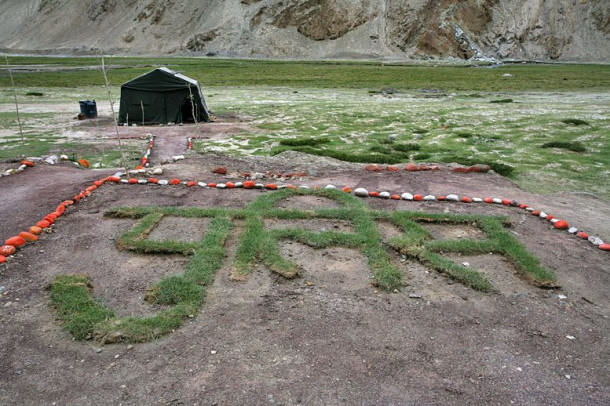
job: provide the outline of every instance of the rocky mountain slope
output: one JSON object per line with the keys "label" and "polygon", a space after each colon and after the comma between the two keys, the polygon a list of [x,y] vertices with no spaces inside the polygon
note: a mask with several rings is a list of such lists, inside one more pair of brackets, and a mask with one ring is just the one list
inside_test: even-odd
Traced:
{"label": "rocky mountain slope", "polygon": [[0,47],[12,50],[28,50],[72,53],[87,52],[98,47],[107,52],[133,54],[213,55],[238,57],[315,59],[324,58],[457,58],[464,59],[481,58],[589,61],[610,62],[610,2],[606,0],[275,0],[83,0],[78,2],[66,0],[3,0],[0,4]]}

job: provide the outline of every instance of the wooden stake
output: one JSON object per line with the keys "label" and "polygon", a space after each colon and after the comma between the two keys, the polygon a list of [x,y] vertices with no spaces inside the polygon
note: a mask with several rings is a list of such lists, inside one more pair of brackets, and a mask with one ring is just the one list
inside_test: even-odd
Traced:
{"label": "wooden stake", "polygon": [[22,123],[21,125],[19,110],[16,90],[13,78],[11,69],[10,68],[9,62],[7,54],[4,54],[6,63],[12,87],[14,98],[15,105],[16,109],[17,118],[22,144],[25,144],[25,141],[22,128]]}

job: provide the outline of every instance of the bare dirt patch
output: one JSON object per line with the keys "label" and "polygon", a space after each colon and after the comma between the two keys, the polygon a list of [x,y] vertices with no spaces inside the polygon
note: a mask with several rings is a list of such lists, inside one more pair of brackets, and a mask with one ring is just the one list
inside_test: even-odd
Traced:
{"label": "bare dirt patch", "polygon": [[431,233],[434,239],[471,239],[478,240],[483,239],[486,237],[484,232],[475,226],[461,225],[451,225],[429,224],[423,224]]}
{"label": "bare dirt patch", "polygon": [[167,241],[169,240],[187,242],[194,242],[201,241],[209,225],[210,220],[206,218],[190,218],[170,216],[164,216],[160,222],[148,236],[149,239],[159,241]]}
{"label": "bare dirt patch", "polygon": [[327,208],[335,208],[340,207],[336,202],[330,199],[318,196],[304,195],[306,196],[298,196],[290,197],[278,203],[277,208],[290,208],[302,210],[311,210]]}
{"label": "bare dirt patch", "polygon": [[341,232],[353,232],[354,229],[351,223],[347,221],[321,219],[291,220],[265,219],[265,226],[270,229],[294,228],[318,232],[330,231]]}
{"label": "bare dirt patch", "polygon": [[[183,272],[189,257],[136,254],[116,249],[115,238],[134,224],[132,220],[103,218],[104,211],[120,206],[243,207],[269,191],[251,190],[211,190],[199,188],[123,185],[104,185],[89,198],[70,209],[38,243],[27,245],[0,268],[0,320],[0,403],[10,405],[53,403],[64,404],[281,404],[451,404],[488,403],[547,404],[559,402],[600,405],[610,402],[607,343],[610,300],[606,254],[522,211],[497,205],[407,202],[373,199],[364,200],[375,209],[503,215],[513,220],[512,233],[544,266],[555,272],[562,290],[546,290],[532,287],[511,272],[504,259],[496,256],[455,257],[486,273],[495,287],[502,287],[500,294],[476,292],[418,263],[395,256],[409,284],[398,293],[383,293],[370,285],[370,270],[360,252],[338,247],[319,250],[286,241],[280,244],[282,255],[298,263],[304,270],[301,278],[286,281],[259,264],[244,282],[231,281],[230,272],[240,228],[238,221],[225,246],[225,262],[207,291],[206,301],[200,312],[172,333],[155,341],[132,346],[121,344],[102,346],[92,341],[74,341],[57,321],[46,288],[57,274],[86,273],[92,276],[94,295],[122,315],[149,315],[157,310],[142,300],[146,290],[164,276]],[[523,192],[505,179],[492,174],[464,176],[451,173],[420,173],[372,174],[328,161],[319,161],[318,175],[307,183],[361,186],[370,190],[417,191],[442,194],[458,189],[467,195],[486,194],[510,197],[548,209],[603,237],[608,236],[604,216],[608,203],[596,200],[596,211],[584,195],[565,201]],[[85,171],[62,165],[55,167],[39,166],[0,180],[1,237],[5,239],[28,227],[63,201],[112,171]],[[255,168],[284,171],[313,169],[317,164],[314,158],[250,159],[208,155],[165,166],[164,176],[224,181],[230,178],[210,173],[212,168],[222,163],[237,173]],[[318,201],[290,202],[287,207],[317,208]],[[383,223],[379,225],[384,239],[401,234]],[[179,235],[182,239],[199,234],[199,226]],[[169,219],[161,237],[170,235],[173,224]],[[329,226],[328,222],[312,226],[314,232]]]}

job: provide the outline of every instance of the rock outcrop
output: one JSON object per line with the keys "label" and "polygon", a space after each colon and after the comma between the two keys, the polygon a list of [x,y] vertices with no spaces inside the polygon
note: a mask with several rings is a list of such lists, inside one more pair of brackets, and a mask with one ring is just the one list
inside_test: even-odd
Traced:
{"label": "rock outcrop", "polygon": [[121,54],[142,54],[155,55],[170,54],[319,59],[324,58],[444,58],[477,59],[485,58],[590,61],[608,62],[610,58],[610,3],[606,0],[266,0],[209,0],[202,2],[179,0],[85,0],[78,2],[63,0],[10,0],[0,2],[0,47],[12,50],[73,53],[86,53],[94,49]]}

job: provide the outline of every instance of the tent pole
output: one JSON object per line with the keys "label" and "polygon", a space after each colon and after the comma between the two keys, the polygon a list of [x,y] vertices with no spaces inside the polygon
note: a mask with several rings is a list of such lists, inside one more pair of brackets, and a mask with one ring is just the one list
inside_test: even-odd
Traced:
{"label": "tent pole", "polygon": [[4,55],[12,87],[14,99],[16,110],[17,118],[22,144],[26,145],[25,144],[25,141],[22,129],[22,126],[20,118],[18,103],[16,90],[15,85],[9,63],[8,57],[6,53]]}
{"label": "tent pole", "polygon": [[118,142],[120,154],[121,154],[122,165],[127,174],[128,170],[122,146],[121,138],[119,132],[116,116],[114,108],[108,80],[106,70],[104,58],[102,51],[100,50],[101,63],[101,67],[104,79],[109,102],[110,102],[110,106],[113,120],[116,134]]}

